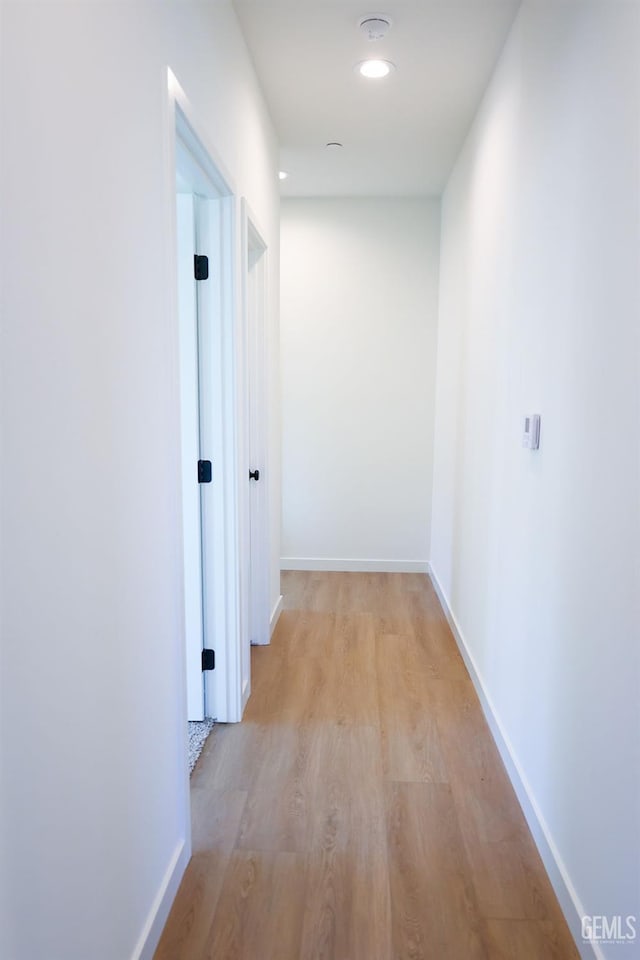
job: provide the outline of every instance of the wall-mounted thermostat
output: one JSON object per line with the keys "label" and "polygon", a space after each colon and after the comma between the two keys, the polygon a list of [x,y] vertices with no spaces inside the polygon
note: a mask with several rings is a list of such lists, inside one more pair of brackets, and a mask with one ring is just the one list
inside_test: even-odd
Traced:
{"label": "wall-mounted thermostat", "polygon": [[523,438],[522,443],[523,447],[534,450],[539,449],[540,439],[540,415],[535,414],[525,416]]}

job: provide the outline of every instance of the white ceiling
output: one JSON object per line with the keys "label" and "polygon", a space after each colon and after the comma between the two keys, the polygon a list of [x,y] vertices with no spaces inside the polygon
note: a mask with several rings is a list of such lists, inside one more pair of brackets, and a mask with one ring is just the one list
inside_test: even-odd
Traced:
{"label": "white ceiling", "polygon": [[[398,195],[433,195],[441,192],[486,87],[521,0],[389,0],[371,8],[365,0],[233,0],[280,139],[282,168],[291,174],[282,185],[283,196]],[[386,39],[371,43],[358,29],[359,18],[372,13],[387,13],[394,22]],[[390,59],[398,70],[385,80],[366,80],[353,71],[357,62],[370,57]],[[325,143],[335,140],[344,143],[343,150],[326,150]]]}

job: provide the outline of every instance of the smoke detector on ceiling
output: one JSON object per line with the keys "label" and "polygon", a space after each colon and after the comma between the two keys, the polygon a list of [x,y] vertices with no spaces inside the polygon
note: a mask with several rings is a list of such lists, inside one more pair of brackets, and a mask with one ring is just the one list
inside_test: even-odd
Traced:
{"label": "smoke detector on ceiling", "polygon": [[391,18],[386,15],[380,14],[365,16],[359,20],[359,27],[369,41],[377,41],[385,38],[392,24]]}

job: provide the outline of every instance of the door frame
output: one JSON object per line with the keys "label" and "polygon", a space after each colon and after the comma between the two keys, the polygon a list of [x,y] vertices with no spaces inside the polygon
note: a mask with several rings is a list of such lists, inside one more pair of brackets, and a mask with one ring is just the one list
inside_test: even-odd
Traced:
{"label": "door frame", "polygon": [[[202,533],[206,583],[204,607],[206,644],[215,648],[215,670],[205,673],[205,714],[211,715],[210,704],[215,704],[213,717],[222,722],[238,722],[242,715],[242,699],[240,670],[242,613],[239,466],[241,459],[239,438],[243,436],[244,409],[238,402],[238,335],[240,315],[239,264],[240,204],[234,183],[217,152],[207,138],[190,103],[174,74],[168,69],[167,184],[171,226],[169,259],[170,269],[173,346],[174,354],[172,376],[179,431],[179,377],[176,212],[176,175],[178,154],[191,160],[193,179],[200,197],[198,252],[210,256],[210,280],[199,285],[199,311],[210,332],[206,344],[211,350],[210,378],[204,385],[207,396],[213,401],[209,426],[214,479],[207,492],[208,502],[203,511]],[[186,665],[185,626],[183,614],[179,639],[184,670],[181,683],[184,715],[186,719]],[[179,569],[184,574],[184,532],[181,522]],[[181,465],[176,463],[178,490],[182,490]],[[184,612],[184,589],[181,581],[181,604]]]}
{"label": "door frame", "polygon": [[202,564],[202,515],[200,486],[197,482],[193,465],[200,459],[200,410],[197,288],[194,273],[194,256],[196,252],[196,199],[187,171],[182,171],[179,157],[176,160],[180,186],[176,185],[177,248],[178,262],[178,324],[179,328],[180,450],[182,477],[182,511],[183,527],[185,647],[187,694],[187,719],[203,721],[205,714],[204,672],[196,668],[201,659],[204,641]]}

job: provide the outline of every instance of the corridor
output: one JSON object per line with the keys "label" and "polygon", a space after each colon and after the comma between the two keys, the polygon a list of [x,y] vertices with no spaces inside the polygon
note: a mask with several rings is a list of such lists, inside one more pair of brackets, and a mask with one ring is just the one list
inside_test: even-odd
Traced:
{"label": "corridor", "polygon": [[270,647],[252,648],[253,691],[241,725],[216,725],[192,778],[193,854],[154,960],[459,960],[568,960],[578,956],[490,734],[470,680],[429,579],[421,574],[288,573],[282,574],[285,608]]}

